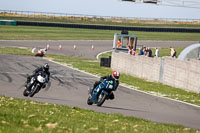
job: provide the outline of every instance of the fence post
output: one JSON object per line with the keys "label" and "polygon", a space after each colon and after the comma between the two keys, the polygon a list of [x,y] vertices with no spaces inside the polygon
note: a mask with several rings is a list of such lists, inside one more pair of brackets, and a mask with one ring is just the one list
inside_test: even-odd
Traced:
{"label": "fence post", "polygon": [[159,79],[159,83],[160,81],[162,84],[163,80],[163,76],[164,68],[165,58],[161,58],[160,67]]}

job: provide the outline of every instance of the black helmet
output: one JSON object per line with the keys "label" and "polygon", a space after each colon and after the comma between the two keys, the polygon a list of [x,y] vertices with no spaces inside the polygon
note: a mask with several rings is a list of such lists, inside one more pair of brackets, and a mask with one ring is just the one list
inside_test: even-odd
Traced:
{"label": "black helmet", "polygon": [[49,70],[49,64],[47,63],[45,63],[43,67],[44,70],[47,71]]}

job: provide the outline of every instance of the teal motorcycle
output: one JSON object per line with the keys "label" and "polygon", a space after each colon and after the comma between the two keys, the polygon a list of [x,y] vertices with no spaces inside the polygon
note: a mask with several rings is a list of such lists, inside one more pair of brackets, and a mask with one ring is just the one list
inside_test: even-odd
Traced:
{"label": "teal motorcycle", "polygon": [[89,96],[87,102],[88,105],[97,104],[97,106],[101,106],[105,101],[105,100],[109,98],[109,94],[110,95],[112,91],[114,91],[113,81],[104,80],[104,81],[97,85],[94,89],[93,91],[89,86],[88,91]]}

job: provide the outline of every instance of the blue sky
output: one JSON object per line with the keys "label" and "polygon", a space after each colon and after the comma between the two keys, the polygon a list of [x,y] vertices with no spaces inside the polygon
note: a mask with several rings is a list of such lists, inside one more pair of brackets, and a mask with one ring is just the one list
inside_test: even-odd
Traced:
{"label": "blue sky", "polygon": [[131,2],[122,2],[119,0],[1,0],[0,3],[0,9],[3,10],[16,10],[31,11],[52,12],[60,13],[81,14],[93,15],[104,16],[110,16],[129,17],[162,18],[174,18],[195,19],[200,19],[200,9],[177,7],[159,5],[145,4],[135,4]]}

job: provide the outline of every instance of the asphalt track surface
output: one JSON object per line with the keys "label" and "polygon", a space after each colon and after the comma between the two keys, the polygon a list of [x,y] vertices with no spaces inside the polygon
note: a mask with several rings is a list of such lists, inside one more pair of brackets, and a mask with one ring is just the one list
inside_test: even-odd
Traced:
{"label": "asphalt track surface", "polygon": [[[163,123],[171,123],[181,125],[192,128],[200,129],[200,107],[187,104],[168,99],[157,97],[144,93],[126,88],[128,87],[119,86],[117,91],[115,93],[115,100],[106,100],[102,107],[98,107],[95,105],[90,106],[86,103],[88,95],[87,92],[88,86],[92,86],[93,84],[99,78],[87,74],[61,65],[56,63],[50,62],[44,59],[37,57],[31,57],[11,55],[0,55],[0,95],[19,98],[26,98],[23,95],[23,89],[24,91],[23,83],[25,82],[27,74],[29,74],[36,68],[47,61],[50,64],[51,80],[47,87],[36,94],[33,98],[27,97],[27,99],[33,100],[35,101],[59,104],[71,106],[77,106],[82,108],[94,110],[98,112],[113,113],[118,113],[122,114],[126,116],[132,116],[142,118],[153,121]],[[17,43],[14,45],[17,46],[31,47],[33,46],[23,44],[17,45]],[[94,59],[96,54],[97,55],[94,51],[93,55],[87,56]],[[84,50],[88,46],[89,52],[91,43],[90,44],[86,41],[88,45],[86,47],[85,45]],[[87,57],[86,54],[81,53],[79,56]],[[111,49],[101,48],[103,52],[103,50],[109,50]],[[33,44],[38,44],[33,41]],[[0,46],[3,46],[1,41]],[[65,51],[65,48],[61,49]],[[59,51],[56,48],[55,51]]]}

